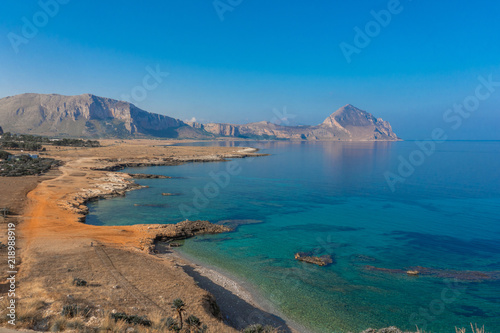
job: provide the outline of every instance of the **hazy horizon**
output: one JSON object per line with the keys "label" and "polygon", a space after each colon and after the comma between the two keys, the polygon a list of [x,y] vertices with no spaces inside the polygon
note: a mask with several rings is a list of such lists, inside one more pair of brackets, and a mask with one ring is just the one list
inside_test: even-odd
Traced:
{"label": "hazy horizon", "polygon": [[[163,3],[158,1],[140,4],[130,1],[111,3],[44,0],[6,4],[1,14],[0,92],[1,97],[30,92],[75,95],[90,93],[99,96],[128,101],[145,110],[181,119],[208,122],[244,123],[275,119],[288,114],[287,124],[316,125],[341,106],[351,104],[391,123],[395,132],[405,140],[430,138],[433,128],[444,128],[451,140],[498,140],[500,89],[500,66],[496,57],[500,50],[497,34],[500,24],[492,14],[500,9],[498,3],[458,1],[453,6],[427,1],[363,1],[351,4],[322,1],[313,6],[303,2],[224,1]],[[459,122],[444,120],[447,110],[475,95],[479,84],[490,79],[495,83],[491,93]],[[145,77],[156,72],[156,79],[145,81]],[[489,90],[483,86],[482,95]]]}

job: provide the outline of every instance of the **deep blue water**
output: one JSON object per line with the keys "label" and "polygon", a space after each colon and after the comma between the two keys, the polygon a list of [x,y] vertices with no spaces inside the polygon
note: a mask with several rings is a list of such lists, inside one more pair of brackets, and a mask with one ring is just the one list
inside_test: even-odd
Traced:
{"label": "deep blue water", "polygon": [[[243,220],[236,232],[187,240],[181,251],[200,260],[221,268],[249,282],[287,316],[317,332],[346,332],[393,325],[410,330],[419,327],[431,332],[453,332],[455,326],[469,326],[470,322],[485,325],[488,332],[500,332],[500,283],[497,279],[500,269],[500,142],[448,142],[437,144],[434,153],[418,161],[413,173],[391,191],[384,176],[388,171],[398,175],[399,158],[422,157],[415,142],[369,143],[351,143],[229,142],[208,144],[254,146],[271,156],[212,163],[193,163],[172,167],[133,168],[126,172],[161,174],[179,178],[143,180],[137,181],[151,188],[130,192],[127,196],[91,203],[88,223],[100,225],[122,225],[142,223],[175,223],[185,219],[205,219],[215,222],[226,220]],[[335,263],[324,268],[294,261],[294,253],[312,251],[318,255],[331,254]],[[414,277],[401,273],[370,270],[367,266],[405,270],[415,265],[437,270],[434,275]],[[465,282],[463,271],[483,272],[494,277]],[[163,191],[180,195],[162,196]]]}

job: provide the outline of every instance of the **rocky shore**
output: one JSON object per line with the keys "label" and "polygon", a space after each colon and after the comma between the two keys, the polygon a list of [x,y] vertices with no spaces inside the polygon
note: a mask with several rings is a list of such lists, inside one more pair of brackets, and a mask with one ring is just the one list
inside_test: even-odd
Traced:
{"label": "rocky shore", "polygon": [[84,222],[89,211],[86,204],[92,200],[103,199],[118,196],[123,196],[127,192],[133,190],[140,189],[145,187],[138,184],[132,181],[132,176],[125,173],[115,173],[107,172],[105,176],[93,179],[94,184],[91,188],[83,189],[77,193],[73,193],[62,199],[59,203],[61,207],[77,215],[80,221]]}
{"label": "rocky shore", "polygon": [[186,220],[173,225],[142,225],[138,227],[144,235],[143,239],[141,241],[141,249],[151,254],[158,253],[156,246],[157,242],[169,242],[187,239],[198,235],[223,233],[233,231],[230,228],[220,225],[213,224],[207,221],[190,221]]}
{"label": "rocky shore", "polygon": [[267,154],[262,154],[258,153],[258,149],[252,148],[244,148],[228,153],[219,153],[197,156],[177,156],[173,155],[166,157],[153,157],[128,159],[120,158],[112,159],[114,158],[105,158],[96,160],[96,166],[92,167],[93,170],[102,171],[118,171],[126,168],[133,167],[167,166],[173,166],[191,162],[225,162],[229,159],[255,157],[270,156]]}

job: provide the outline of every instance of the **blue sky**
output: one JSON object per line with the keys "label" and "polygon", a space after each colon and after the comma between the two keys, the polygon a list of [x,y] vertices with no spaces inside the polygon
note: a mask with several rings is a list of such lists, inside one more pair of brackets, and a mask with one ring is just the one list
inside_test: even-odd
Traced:
{"label": "blue sky", "polygon": [[[458,1],[402,0],[390,17],[390,22],[373,31],[368,46],[359,47],[348,64],[339,45],[345,43],[355,46],[355,26],[363,30],[374,18],[371,13],[389,9],[397,0],[372,1],[298,0],[216,0],[218,5],[229,10],[218,13],[212,0],[154,1],[103,1],[61,0],[52,16],[40,14],[43,9],[38,1],[4,1],[0,17],[0,97],[30,92],[72,95],[86,93],[118,99],[128,99],[143,109],[183,119],[239,123],[274,119],[286,109],[292,124],[318,124],[339,107],[349,103],[391,122],[396,132],[405,139],[423,139],[429,137],[434,127],[444,127],[452,139],[500,139],[500,86],[457,130],[442,120],[446,110],[475,92],[479,75],[500,81],[500,3],[492,1]],[[144,98],[136,99],[128,97],[138,86],[143,87],[143,78],[148,74],[147,67],[170,73]],[[22,34],[26,22],[38,24],[38,32],[31,35]],[[25,39],[14,48],[12,40],[14,35]],[[57,0],[42,0],[41,3],[51,3]]]}

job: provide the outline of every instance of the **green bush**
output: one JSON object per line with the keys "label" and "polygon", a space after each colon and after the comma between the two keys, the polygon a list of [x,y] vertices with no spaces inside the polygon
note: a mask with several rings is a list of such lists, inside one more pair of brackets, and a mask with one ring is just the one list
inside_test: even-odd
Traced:
{"label": "green bush", "polygon": [[59,162],[53,159],[47,158],[41,158],[31,159],[28,155],[24,155],[15,160],[8,161],[4,161],[0,162],[0,176],[13,177],[19,176],[34,175],[41,174],[49,170],[51,167],[59,164]]}
{"label": "green bush", "polygon": [[79,278],[75,278],[73,281],[73,285],[78,286],[87,286],[87,281],[84,280]]}
{"label": "green bush", "polygon": [[128,323],[129,324],[139,325],[149,327],[152,325],[152,322],[144,316],[130,315],[125,314],[127,313],[115,313],[110,316],[116,321],[122,320]]}
{"label": "green bush", "polygon": [[180,328],[176,320],[171,317],[169,317],[163,320],[162,321],[166,329],[170,331],[179,332],[180,330]]}
{"label": "green bush", "polygon": [[6,160],[11,154],[5,151],[0,151],[0,159]]}

